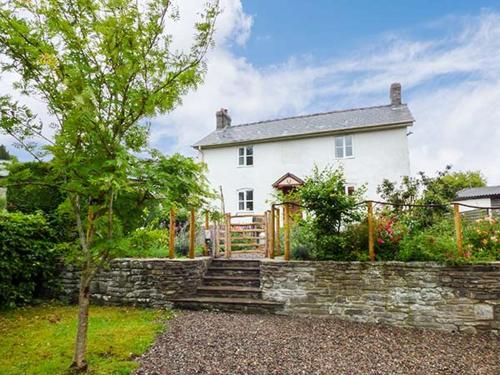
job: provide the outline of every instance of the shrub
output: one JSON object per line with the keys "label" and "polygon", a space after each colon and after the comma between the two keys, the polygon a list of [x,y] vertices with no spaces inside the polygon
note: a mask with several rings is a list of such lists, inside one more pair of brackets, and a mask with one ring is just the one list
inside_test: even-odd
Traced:
{"label": "shrub", "polygon": [[0,213],[0,306],[11,306],[28,303],[45,292],[56,287],[55,277],[57,273],[57,268],[59,253],[53,242],[54,234],[44,217],[40,214],[11,213],[4,211]]}
{"label": "shrub", "polygon": [[129,245],[131,250],[135,252],[139,253],[144,250],[144,251],[151,248],[162,247],[168,246],[168,231],[165,229],[158,229],[138,228],[130,234],[129,239]]}
{"label": "shrub", "polygon": [[312,214],[308,219],[313,241],[313,246],[316,258],[322,260],[341,260],[345,255],[346,240],[341,231],[347,225],[360,220],[362,216],[362,209],[357,203],[361,200],[365,188],[360,188],[351,195],[346,194],[346,181],[341,169],[334,170],[327,168],[321,171],[314,167],[312,175],[306,179],[305,183],[298,191],[298,196],[303,206]]}
{"label": "shrub", "polygon": [[[308,222],[304,221],[298,221],[296,225],[292,225],[290,232],[290,239],[291,255],[293,259],[302,260],[311,260],[314,258],[313,247],[314,239],[310,228]],[[281,237],[283,234],[281,231]]]}
{"label": "shrub", "polygon": [[407,261],[435,261],[444,262],[451,261],[457,258],[457,254],[453,224],[450,220],[445,219],[424,230],[419,230],[410,235],[404,236],[399,245],[399,250],[396,256],[396,260]]}
{"label": "shrub", "polygon": [[359,223],[351,224],[347,226],[343,232],[343,235],[345,239],[345,245],[344,252],[345,260],[352,260],[365,261],[369,260],[368,241],[368,227],[367,220],[365,219]]}
{"label": "shrub", "polygon": [[497,219],[489,218],[477,220],[473,223],[464,225],[464,234],[465,256],[477,261],[491,261],[500,260],[500,223]]}

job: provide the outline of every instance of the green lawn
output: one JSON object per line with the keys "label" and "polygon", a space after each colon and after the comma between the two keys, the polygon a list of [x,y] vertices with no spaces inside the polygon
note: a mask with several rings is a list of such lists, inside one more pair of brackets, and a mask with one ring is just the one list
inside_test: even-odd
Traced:
{"label": "green lawn", "polygon": [[[73,306],[42,306],[17,309],[0,313],[0,374],[71,374],[67,370],[71,363],[75,336],[77,307]],[[157,334],[162,328],[170,313],[156,310],[118,307],[91,307],[90,315],[88,352],[89,374],[129,374],[137,365],[133,360],[152,344]]]}

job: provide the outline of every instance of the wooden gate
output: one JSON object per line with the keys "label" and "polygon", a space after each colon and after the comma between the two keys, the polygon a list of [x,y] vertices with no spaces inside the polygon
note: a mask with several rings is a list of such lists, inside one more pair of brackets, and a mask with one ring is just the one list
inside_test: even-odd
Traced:
{"label": "wooden gate", "polygon": [[232,255],[244,253],[255,253],[264,255],[266,250],[267,236],[267,216],[255,214],[237,215],[226,214],[224,224],[218,228],[216,242],[217,248],[216,250],[219,255],[223,255],[228,258]]}

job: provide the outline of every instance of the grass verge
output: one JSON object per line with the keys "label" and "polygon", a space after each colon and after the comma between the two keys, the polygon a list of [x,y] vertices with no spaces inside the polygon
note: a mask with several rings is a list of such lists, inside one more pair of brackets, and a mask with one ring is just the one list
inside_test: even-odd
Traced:
{"label": "grass verge", "polygon": [[[62,306],[46,305],[44,306],[30,307],[0,312],[0,374],[72,374],[67,370],[71,363],[76,329],[77,306]],[[102,307],[92,306],[90,311],[88,353],[89,374],[128,374],[138,366],[134,359],[141,354],[150,346],[170,315],[167,311],[148,309],[117,307]]]}

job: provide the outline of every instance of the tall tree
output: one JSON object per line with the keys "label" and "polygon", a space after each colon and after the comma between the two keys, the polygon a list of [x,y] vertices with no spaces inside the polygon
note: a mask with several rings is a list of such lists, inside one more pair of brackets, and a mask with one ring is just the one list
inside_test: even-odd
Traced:
{"label": "tall tree", "polygon": [[[194,41],[187,51],[178,51],[172,47],[172,36],[166,32],[166,23],[177,21],[180,15],[171,0],[152,0],[141,2],[130,0],[11,0],[0,3],[0,51],[3,70],[17,72],[20,78],[14,86],[23,94],[36,97],[45,102],[54,122],[46,125],[35,117],[28,107],[14,101],[8,96],[0,97],[1,126],[4,132],[13,136],[19,145],[40,160],[42,151],[51,154],[55,175],[64,182],[60,186],[68,195],[78,233],[82,264],[79,298],[78,324],[73,366],[80,370],[88,367],[85,360],[89,307],[90,283],[99,265],[111,258],[114,239],[120,234],[113,207],[117,195],[132,188],[129,175],[137,161],[136,155],[147,148],[149,129],[146,119],[172,110],[180,101],[182,95],[198,86],[204,77],[206,53],[213,40],[214,25],[219,11],[218,2],[207,4],[194,27]],[[54,137],[47,137],[44,127],[50,125],[53,129]],[[40,137],[45,145],[41,151],[34,140]]]}
{"label": "tall tree", "polygon": [[10,160],[12,157],[6,148],[4,144],[0,145],[0,160]]}

